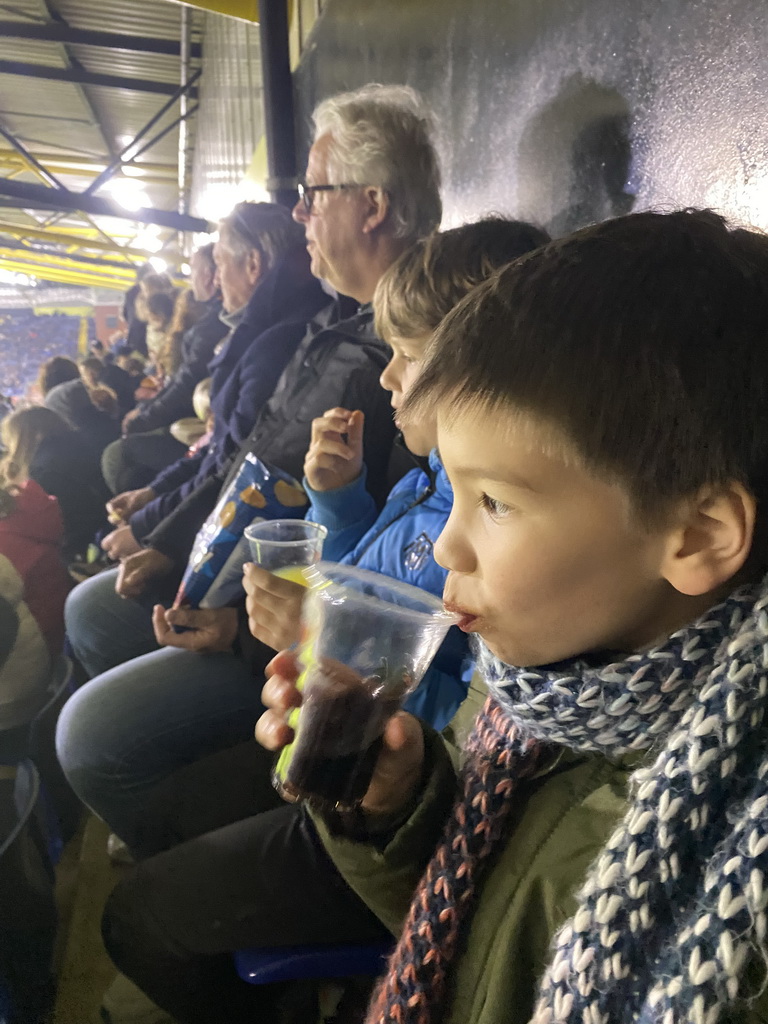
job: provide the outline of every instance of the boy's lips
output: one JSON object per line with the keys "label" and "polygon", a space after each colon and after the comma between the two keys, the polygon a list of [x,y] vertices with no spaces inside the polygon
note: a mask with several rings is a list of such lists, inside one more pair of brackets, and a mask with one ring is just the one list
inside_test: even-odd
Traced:
{"label": "boy's lips", "polygon": [[456,624],[459,628],[466,632],[470,632],[475,631],[473,627],[480,617],[451,602],[444,602],[444,606],[445,610],[458,616],[459,620]]}

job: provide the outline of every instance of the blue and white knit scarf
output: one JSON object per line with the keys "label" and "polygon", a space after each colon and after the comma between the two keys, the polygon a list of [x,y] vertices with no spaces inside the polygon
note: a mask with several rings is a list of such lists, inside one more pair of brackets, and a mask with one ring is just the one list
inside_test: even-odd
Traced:
{"label": "blue and white knit scarf", "polygon": [[479,663],[491,694],[471,736],[460,796],[439,846],[416,893],[405,930],[366,1020],[370,1023],[429,1024],[441,1018],[449,966],[474,904],[483,863],[502,836],[516,781],[529,775],[549,743],[617,758],[636,750],[655,750],[655,757],[632,775],[630,808],[591,869],[579,896],[579,910],[554,939],[554,958],[544,977],[532,1024],[715,1024],[742,993],[742,974],[752,953],[766,950],[768,887],[768,587],[741,590],[693,624],[672,635],[663,645],[596,669],[581,661],[534,671],[507,667],[480,645]]}

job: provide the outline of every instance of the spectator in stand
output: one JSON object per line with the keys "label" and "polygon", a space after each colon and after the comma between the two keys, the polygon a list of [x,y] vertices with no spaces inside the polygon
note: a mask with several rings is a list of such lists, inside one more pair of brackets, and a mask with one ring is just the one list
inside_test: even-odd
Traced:
{"label": "spectator in stand", "polygon": [[50,652],[36,620],[24,600],[24,587],[23,580],[11,561],[0,553],[0,760],[15,760],[24,753],[24,737],[16,733],[31,720],[44,701],[46,688],[49,680],[51,661]]}
{"label": "spectator in stand", "polygon": [[20,486],[0,487],[0,763],[14,762],[27,755],[30,722],[47,699],[51,665],[62,650],[64,638],[63,607],[71,583],[61,556],[63,522],[57,500],[44,492],[34,480],[28,480]]}
{"label": "spectator in stand", "polygon": [[0,435],[5,453],[0,465],[0,487],[21,487],[30,479],[36,481],[46,493],[58,499],[64,522],[64,555],[69,560],[83,555],[95,534],[105,523],[103,504],[106,493],[99,469],[98,459],[92,447],[82,443],[82,437],[57,413],[45,407],[37,406],[18,410],[4,420],[0,426]]}
{"label": "spectator in stand", "polygon": [[64,639],[63,611],[65,598],[72,585],[63,561],[61,551],[64,534],[64,525],[57,499],[45,493],[36,481],[30,479],[19,486],[0,489],[0,554],[9,560],[23,581],[25,601],[38,624],[52,658],[61,653]]}
{"label": "spectator in stand", "polygon": [[125,294],[122,312],[122,316],[127,328],[125,335],[119,345],[127,354],[135,351],[146,357],[147,353],[146,336],[147,323],[137,315],[136,305],[141,293],[141,283],[144,278],[155,271],[149,262],[136,271],[136,282]]}
{"label": "spectator in stand", "polygon": [[80,364],[78,379],[59,384],[46,394],[44,404],[65,419],[69,425],[79,433],[81,442],[99,458],[105,447],[116,439],[119,432],[120,416],[127,396],[132,389],[129,376],[117,366],[104,363],[95,356],[90,356]]}
{"label": "spectator in stand", "polygon": [[209,244],[197,250],[191,258],[191,290],[196,303],[202,308],[202,317],[183,334],[181,342],[181,366],[155,398],[142,403],[124,417],[122,425],[124,437],[103,454],[102,469],[108,485],[115,494],[145,486],[163,469],[183,454],[183,447],[170,436],[169,427],[177,420],[193,415],[193,395],[196,384],[208,375],[207,367],[217,345],[229,331],[228,325],[220,319],[222,304],[215,280],[216,268],[213,256],[213,245]]}
{"label": "spectator in stand", "polygon": [[[314,418],[337,406],[364,413],[363,455],[369,490],[379,505],[389,489],[387,475],[394,429],[389,402],[377,381],[391,353],[375,334],[370,303],[381,275],[411,243],[433,232],[440,221],[439,168],[431,137],[432,123],[416,93],[405,87],[369,86],[325,101],[315,111],[315,141],[310,152],[306,181],[293,217],[305,226],[312,272],[355,301],[339,298],[313,321],[242,446],[143,540],[144,550],[125,558],[119,572],[105,572],[74,589],[66,611],[68,633],[79,659],[92,677],[157,648],[149,610],[158,599],[172,597],[199,527],[215,505],[224,480],[250,452],[300,478]],[[234,727],[248,734],[247,718],[260,703],[247,670],[232,686],[241,691],[241,710]],[[233,720],[208,722],[207,749],[233,741]],[[200,708],[206,693],[216,702],[211,668],[192,656],[190,670],[199,678]],[[224,249],[220,264],[223,289],[233,259]],[[108,678],[92,691],[108,702]]]}
{"label": "spectator in stand", "polygon": [[156,376],[161,380],[164,373],[163,357],[166,347],[166,337],[173,317],[175,302],[175,296],[165,291],[158,291],[148,295],[146,302],[147,342],[148,355]]}
{"label": "spectator in stand", "polygon": [[77,363],[72,359],[61,356],[54,356],[41,365],[38,377],[38,386],[44,399],[49,392],[61,384],[74,380],[79,380],[80,372]]}
{"label": "spectator in stand", "polygon": [[192,290],[184,289],[178,292],[174,305],[172,318],[167,330],[164,347],[160,360],[164,375],[168,380],[179,371],[182,360],[182,342],[184,334],[192,328],[201,319],[205,312],[205,307],[195,299]]}
{"label": "spectator in stand", "polygon": [[307,319],[331,302],[311,273],[301,229],[293,222],[288,211],[272,204],[242,203],[222,222],[216,250],[226,319],[232,333],[208,366],[212,375],[211,404],[216,423],[210,444],[193,459],[183,457],[157,476],[146,490],[120,495],[110,502],[110,513],[126,517],[135,507],[137,534],[132,521],[104,540],[105,549],[114,559],[127,557],[141,548],[139,540],[195,490],[226,465],[242,443],[285,366],[301,341]]}

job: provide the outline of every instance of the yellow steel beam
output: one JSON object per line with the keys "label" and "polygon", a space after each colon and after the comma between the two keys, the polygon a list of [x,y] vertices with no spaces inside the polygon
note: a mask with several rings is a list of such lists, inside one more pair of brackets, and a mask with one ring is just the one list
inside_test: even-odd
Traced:
{"label": "yellow steel beam", "polygon": [[122,267],[103,266],[81,262],[75,257],[71,259],[51,253],[28,250],[7,248],[0,246],[0,259],[7,259],[17,262],[29,262],[49,266],[54,266],[66,270],[81,271],[85,273],[93,272],[123,278],[130,283],[135,279],[135,266],[128,264]]}
{"label": "yellow steel beam", "polygon": [[259,19],[259,10],[257,0],[182,0],[189,5],[216,13],[227,15],[239,19],[257,23]]}
{"label": "yellow steel beam", "polygon": [[40,279],[61,283],[109,289],[121,292],[125,290],[125,281],[120,278],[88,273],[69,271],[56,267],[35,267],[27,263],[1,258],[0,263],[1,268]]}
{"label": "yellow steel beam", "polygon": [[78,249],[92,250],[102,252],[112,252],[122,256],[132,256],[146,261],[148,255],[146,251],[136,248],[121,246],[115,242],[111,244],[93,238],[78,237],[78,233],[84,229],[72,229],[72,233],[30,228],[24,225],[8,223],[0,223],[0,235],[4,234],[21,239],[32,238]]}
{"label": "yellow steel beam", "polygon": [[[54,174],[76,174],[84,176],[95,176],[103,171],[107,166],[106,161],[85,157],[70,157],[46,153],[37,156],[43,165]],[[160,184],[173,183],[177,180],[177,170],[174,164],[138,163],[132,164],[128,161],[127,165],[141,172],[141,180],[151,183],[155,182]],[[0,148],[0,166],[18,168],[26,165],[21,155],[16,150]]]}
{"label": "yellow steel beam", "polygon": [[[113,244],[118,248],[123,248],[100,227],[84,212],[78,211],[77,216],[81,219],[99,235],[107,244]],[[24,166],[34,175],[42,180],[46,185],[50,185],[50,175],[46,175],[33,161],[20,152],[18,152]]]}

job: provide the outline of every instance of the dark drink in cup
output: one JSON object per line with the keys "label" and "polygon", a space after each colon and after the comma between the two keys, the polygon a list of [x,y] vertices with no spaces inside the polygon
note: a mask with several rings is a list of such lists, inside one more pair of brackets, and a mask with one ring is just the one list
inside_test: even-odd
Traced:
{"label": "dark drink in cup", "polygon": [[294,741],[281,751],[274,773],[275,786],[287,800],[304,799],[322,808],[351,809],[359,804],[369,786],[388,719],[398,710],[405,696],[416,687],[454,618],[443,611],[440,601],[427,593],[378,574],[344,566],[322,563],[307,571],[310,588],[304,606],[304,639],[299,653],[304,669],[298,683],[302,693],[302,706],[289,716],[296,733]]}

